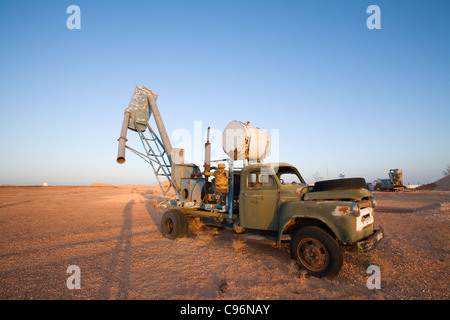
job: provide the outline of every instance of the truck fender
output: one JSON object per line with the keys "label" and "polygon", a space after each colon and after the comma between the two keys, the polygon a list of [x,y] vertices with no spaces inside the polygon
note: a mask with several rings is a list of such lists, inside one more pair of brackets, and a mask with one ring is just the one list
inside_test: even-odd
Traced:
{"label": "truck fender", "polygon": [[349,219],[345,219],[344,217],[334,215],[333,213],[339,206],[348,205],[348,202],[343,203],[343,201],[323,201],[319,202],[313,201],[295,201],[285,203],[280,209],[279,222],[278,243],[281,243],[281,237],[283,233],[292,233],[299,228],[303,226],[312,225],[321,227],[332,235],[332,236],[341,240],[346,239],[346,235],[341,232],[346,229]]}

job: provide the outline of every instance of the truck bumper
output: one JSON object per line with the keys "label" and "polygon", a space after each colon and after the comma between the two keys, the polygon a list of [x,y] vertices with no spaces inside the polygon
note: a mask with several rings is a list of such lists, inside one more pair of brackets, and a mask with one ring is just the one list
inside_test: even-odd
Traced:
{"label": "truck bumper", "polygon": [[383,228],[381,226],[375,229],[374,227],[374,233],[368,237],[356,243],[358,250],[358,252],[363,253],[370,251],[375,248],[378,243],[384,236]]}

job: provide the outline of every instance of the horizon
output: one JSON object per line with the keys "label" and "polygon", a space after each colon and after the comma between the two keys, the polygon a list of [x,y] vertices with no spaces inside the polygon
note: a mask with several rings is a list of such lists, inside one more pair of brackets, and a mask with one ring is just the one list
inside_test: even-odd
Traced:
{"label": "horizon", "polygon": [[[388,179],[389,169],[402,168],[404,184],[429,184],[441,179],[450,162],[450,58],[450,1],[348,1],[342,4],[331,1],[230,1],[224,2],[186,1],[50,1],[46,2],[5,0],[0,3],[0,36],[4,49],[0,55],[1,80],[0,85],[1,129],[0,185],[90,185],[95,183],[156,186],[157,182],[150,166],[127,150],[126,164],[116,164],[116,158],[123,113],[130,101],[137,84],[159,93],[157,103],[173,146],[184,147],[190,152],[187,159],[202,167],[206,128],[211,127],[220,133],[231,120],[249,121],[252,126],[266,129],[276,145],[279,161],[294,165],[306,181],[314,182],[318,176],[324,179],[363,177],[369,184],[377,179]],[[370,5],[378,5],[380,12],[379,28],[369,29],[372,13],[367,11]],[[141,143],[129,130],[127,146],[136,147]],[[68,8],[75,4],[80,10],[79,21]],[[188,140],[179,138],[180,131],[189,133]]]}
{"label": "horizon", "polygon": [[[81,184],[77,185],[73,184],[57,184],[53,185],[45,182],[41,184],[28,185],[24,185],[6,184],[0,185],[0,187],[104,187],[102,186],[109,187],[142,187],[155,188],[159,186],[157,181],[155,185],[141,184],[110,184],[102,182],[96,182],[89,184],[84,184],[86,185]],[[418,187],[429,186],[434,185],[444,179],[448,180],[450,179],[450,175],[444,175],[444,176],[432,182],[428,183],[420,184],[416,184],[404,183],[407,189],[414,190]],[[306,184],[313,185],[315,182],[320,181],[333,180],[331,179],[321,179],[311,182],[305,181]],[[366,183],[374,185],[375,181],[366,181]],[[372,190],[378,192],[386,192],[379,190]],[[166,180],[160,183],[168,182]],[[334,179],[342,179],[340,177]]]}

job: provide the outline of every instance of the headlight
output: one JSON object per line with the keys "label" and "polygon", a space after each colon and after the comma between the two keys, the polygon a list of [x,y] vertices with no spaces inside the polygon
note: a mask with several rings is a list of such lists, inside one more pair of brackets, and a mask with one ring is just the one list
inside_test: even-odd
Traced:
{"label": "headlight", "polygon": [[352,209],[354,216],[358,217],[360,214],[360,210],[357,202],[354,202],[352,208]]}

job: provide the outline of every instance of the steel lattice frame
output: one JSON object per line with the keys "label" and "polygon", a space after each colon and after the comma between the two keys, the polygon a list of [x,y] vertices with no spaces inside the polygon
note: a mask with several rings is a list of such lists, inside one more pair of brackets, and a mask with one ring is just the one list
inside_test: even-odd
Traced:
{"label": "steel lattice frame", "polygon": [[[136,122],[135,123],[136,132],[137,131],[142,143],[145,150],[145,154],[130,147],[126,145],[126,148],[130,150],[136,154],[148,163],[150,164],[154,172],[164,196],[167,196],[168,192],[172,186],[172,182],[170,168],[170,162],[167,154],[162,142],[148,123]],[[151,137],[149,138],[145,137],[144,132],[140,130],[140,125],[147,127]],[[170,182],[167,188],[163,188],[161,182],[160,177],[164,177]]]}

